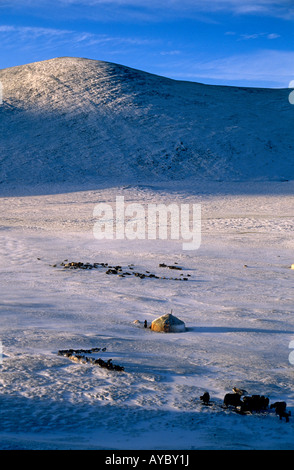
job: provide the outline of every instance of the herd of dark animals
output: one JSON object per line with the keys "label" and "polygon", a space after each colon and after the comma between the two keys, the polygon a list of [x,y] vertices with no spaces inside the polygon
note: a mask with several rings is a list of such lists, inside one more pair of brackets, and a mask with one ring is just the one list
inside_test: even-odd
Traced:
{"label": "herd of dark animals", "polygon": [[58,355],[66,357],[76,362],[87,363],[95,365],[99,365],[100,367],[105,368],[109,370],[124,371],[124,367],[119,365],[113,364],[111,358],[106,361],[100,358],[96,359],[87,356],[84,354],[90,354],[101,351],[104,352],[106,351],[106,348],[93,348],[87,350],[81,349],[73,350],[75,349],[61,350],[58,351]]}
{"label": "herd of dark animals", "polygon": [[[289,416],[291,416],[291,411],[286,411],[287,405],[285,401],[277,402],[270,405],[269,399],[265,396],[255,395],[250,396],[246,395],[247,391],[237,388],[233,388],[233,393],[229,393],[225,394],[222,407],[226,409],[232,407],[236,411],[241,414],[246,414],[254,412],[259,412],[266,411],[270,409],[274,409],[276,414],[278,415],[280,419],[285,418],[286,422],[289,422]],[[200,398],[204,405],[210,405],[210,394],[206,391]]]}
{"label": "herd of dark animals", "polygon": [[[94,263],[72,262],[68,262],[68,260],[64,260],[60,265],[65,269],[78,270],[76,269],[89,270],[101,268],[106,268],[105,274],[110,275],[116,275],[120,277],[133,276],[137,277],[141,279],[147,278],[160,279],[174,280],[179,281],[188,281],[188,278],[192,275],[188,274],[184,275],[183,273],[178,277],[173,277],[159,276],[148,271],[143,272],[145,273],[134,271],[134,265],[128,265],[129,270],[123,271],[122,266],[112,266],[107,263]],[[166,268],[172,270],[176,270],[180,271],[183,269],[181,267],[174,265],[167,265],[164,263],[160,263],[159,266],[161,268]],[[53,267],[57,267],[57,263],[51,266]]]}

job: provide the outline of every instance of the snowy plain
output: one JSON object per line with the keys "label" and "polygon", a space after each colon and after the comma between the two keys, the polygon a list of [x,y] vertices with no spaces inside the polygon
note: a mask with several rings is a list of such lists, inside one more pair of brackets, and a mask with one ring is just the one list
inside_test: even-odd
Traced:
{"label": "snowy plain", "polygon": [[[1,448],[51,449],[293,449],[293,418],[287,424],[271,412],[242,416],[221,407],[224,395],[234,386],[245,388],[249,394],[267,395],[271,402],[285,400],[291,410],[294,404],[293,365],[289,361],[289,343],[294,337],[293,298],[293,270],[289,269],[293,258],[293,182],[264,185],[274,193],[264,196],[250,191],[247,184],[208,190],[207,186],[195,194],[181,192],[175,195],[159,189],[119,188],[51,195],[2,198],[1,263],[1,339],[3,346],[3,362],[1,368]],[[116,194],[124,194],[126,201],[196,202],[202,205],[202,242],[199,250],[183,251],[181,241],[137,240],[96,240],[93,235],[93,209],[100,200],[114,201]],[[66,259],[73,261],[107,263],[128,268],[132,263],[138,271],[168,276],[158,263],[177,264],[190,276],[188,282],[163,279],[109,276],[104,269],[88,270],[66,270],[59,264]],[[97,366],[73,363],[67,358],[58,356],[58,349],[107,347],[102,359],[112,358],[114,363],[124,366],[124,372],[108,371]],[[162,334],[138,327],[134,320],[149,321],[171,311],[186,323],[187,331],[180,333]],[[204,391],[209,391],[213,406],[203,407],[199,398]]]}
{"label": "snowy plain", "polygon": [[[289,359],[294,333],[293,285],[294,242],[293,238],[294,208],[292,109],[287,100],[286,91],[234,89],[171,81],[110,64],[66,58],[0,71],[4,94],[0,123],[4,126],[1,154],[1,215],[0,248],[1,308],[0,318],[2,353],[0,372],[1,425],[0,449],[64,449],[277,450],[294,448],[294,366]],[[114,204],[116,196],[125,196],[125,203],[201,204],[201,248],[191,251],[182,250],[182,240],[96,240],[93,233],[95,206],[100,203]],[[251,394],[266,395],[272,402],[285,400],[293,416],[287,424],[271,411],[243,415],[222,408],[223,396],[237,386]],[[57,354],[60,349],[107,348],[100,356],[124,367],[122,372],[108,370],[89,364],[75,363]],[[159,278],[107,275],[103,267],[90,270],[65,269],[61,264],[65,261],[102,263],[154,274]],[[186,332],[162,334],[141,327],[144,320],[148,322],[171,311],[186,324]],[[188,281],[168,279],[176,274],[158,266],[162,263],[180,266]],[[199,398],[205,390],[211,394],[211,406],[204,406]]]}

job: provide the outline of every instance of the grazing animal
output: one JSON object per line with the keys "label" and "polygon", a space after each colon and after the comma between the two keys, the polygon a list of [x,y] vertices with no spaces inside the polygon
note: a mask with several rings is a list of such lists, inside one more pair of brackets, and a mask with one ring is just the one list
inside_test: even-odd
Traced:
{"label": "grazing animal", "polygon": [[224,404],[226,407],[231,406],[238,407],[236,406],[241,406],[242,402],[241,401],[241,395],[237,393],[227,393],[224,398]]}
{"label": "grazing animal", "polygon": [[233,389],[233,391],[241,396],[247,394],[247,391],[243,389],[238,389],[240,388],[233,387],[232,391]]}
{"label": "grazing animal", "polygon": [[263,396],[257,395],[253,395],[251,396],[245,396],[241,405],[241,410],[244,411],[250,411],[248,412],[265,410],[268,408],[269,404],[269,399]]}
{"label": "grazing animal", "polygon": [[208,404],[210,400],[210,394],[207,392],[205,392],[201,397],[200,395],[200,398],[203,402],[205,405],[209,405]]}
{"label": "grazing animal", "polygon": [[286,402],[276,402],[272,404],[271,404],[270,408],[272,409],[274,408],[277,415],[278,415],[281,421],[284,416],[287,422],[289,422],[289,416],[291,416],[291,412],[286,412]]}

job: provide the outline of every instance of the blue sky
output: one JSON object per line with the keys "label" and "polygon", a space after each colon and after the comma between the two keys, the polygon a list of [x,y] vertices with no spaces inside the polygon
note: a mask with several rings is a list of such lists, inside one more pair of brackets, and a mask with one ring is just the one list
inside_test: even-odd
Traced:
{"label": "blue sky", "polygon": [[294,0],[93,0],[0,0],[0,14],[1,68],[9,67],[62,56],[84,57],[118,63],[171,78],[212,84],[265,87],[288,87],[289,82],[294,79]]}

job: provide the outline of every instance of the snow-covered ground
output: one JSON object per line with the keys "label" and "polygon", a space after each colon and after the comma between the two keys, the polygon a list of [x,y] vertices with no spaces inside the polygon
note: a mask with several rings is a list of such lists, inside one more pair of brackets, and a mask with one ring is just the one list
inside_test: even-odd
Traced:
{"label": "snow-covered ground", "polygon": [[[294,365],[289,362],[289,342],[294,339],[293,281],[294,271],[289,268],[293,261],[294,182],[246,183],[207,183],[189,187],[170,185],[102,187],[94,190],[17,197],[12,195],[1,198],[0,266],[1,288],[1,337],[3,356],[0,372],[1,416],[0,449],[294,449],[294,416],[287,423],[271,412],[243,416],[221,408],[224,395],[235,386],[245,388],[249,394],[264,394],[271,402],[284,400],[294,415]],[[93,235],[93,208],[100,202],[113,203],[117,195],[123,195],[126,202],[196,203],[202,206],[202,242],[199,250],[183,251],[181,241],[139,240],[96,240]],[[178,264],[189,277],[187,282],[173,280],[128,276],[106,275],[103,267],[90,270],[68,270],[59,265],[65,260],[118,265],[127,271],[132,263],[138,272],[148,271],[159,276],[176,277],[174,272],[159,267],[159,263]],[[58,355],[58,349],[106,347],[100,356],[124,367],[124,372],[111,371],[93,365],[76,363]],[[186,332],[162,334],[140,327],[134,320],[149,322],[170,310],[186,323]],[[199,398],[205,390],[210,392],[212,406],[204,407]]]}
{"label": "snow-covered ground", "polygon": [[[1,130],[0,167],[0,270],[1,288],[0,337],[3,355],[0,367],[0,449],[294,449],[294,366],[289,359],[291,342],[294,338],[293,281],[294,246],[293,233],[294,220],[293,108],[288,101],[288,90],[275,90],[212,86],[171,80],[115,64],[76,58],[60,58],[0,71],[4,99],[0,108]],[[98,240],[94,237],[95,207],[100,203],[114,204],[117,196],[124,196],[126,203],[200,204],[202,211],[202,241],[199,250],[184,251],[181,240]],[[293,416],[287,424],[272,412],[243,415],[222,408],[223,396],[235,386],[246,389],[249,394],[267,395],[271,402],[285,400]],[[58,350],[106,348],[100,358],[125,367],[123,371],[107,370],[96,365],[76,363],[58,354]],[[142,323],[171,312],[186,324],[186,332],[163,334],[143,328]],[[64,260],[121,266],[123,271],[156,274],[156,278],[108,275],[103,265],[93,270],[65,269],[61,264]],[[210,393],[212,405],[205,407],[198,398],[206,391]],[[159,267],[162,263],[182,267],[180,271]]]}

